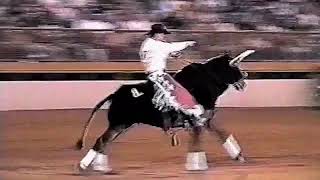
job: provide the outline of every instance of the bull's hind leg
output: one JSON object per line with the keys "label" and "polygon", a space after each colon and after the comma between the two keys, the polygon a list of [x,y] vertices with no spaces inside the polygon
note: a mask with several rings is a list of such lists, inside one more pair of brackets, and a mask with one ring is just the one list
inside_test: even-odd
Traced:
{"label": "bull's hind leg", "polygon": [[106,152],[106,148],[108,144],[109,145],[118,137],[122,134],[128,129],[124,126],[117,126],[119,127],[110,128],[110,127],[97,139],[95,144],[92,149],[90,149],[86,155],[80,162],[80,166],[81,170],[85,170],[91,165],[93,170],[98,171],[105,173],[107,173],[111,171],[112,170],[108,163],[108,156]]}
{"label": "bull's hind leg", "polygon": [[212,134],[217,136],[220,142],[230,157],[233,159],[243,163],[245,162],[245,159],[242,154],[241,148],[238,142],[234,137],[234,136],[223,129],[209,123],[208,121],[207,127],[208,131]]}
{"label": "bull's hind leg", "polygon": [[202,150],[200,137],[202,133],[202,127],[197,126],[192,129],[191,135],[191,139],[189,145],[189,150],[188,152],[185,166],[187,170],[192,171],[196,171],[207,170],[208,168],[206,156],[205,152]]}

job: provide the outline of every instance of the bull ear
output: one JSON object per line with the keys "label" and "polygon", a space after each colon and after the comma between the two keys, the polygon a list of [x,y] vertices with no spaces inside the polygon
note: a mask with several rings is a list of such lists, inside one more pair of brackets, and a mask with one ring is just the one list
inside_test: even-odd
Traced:
{"label": "bull ear", "polygon": [[240,62],[241,61],[246,57],[255,52],[255,50],[247,50],[241,53],[241,54],[234,58],[229,62],[230,66],[235,66],[239,64]]}

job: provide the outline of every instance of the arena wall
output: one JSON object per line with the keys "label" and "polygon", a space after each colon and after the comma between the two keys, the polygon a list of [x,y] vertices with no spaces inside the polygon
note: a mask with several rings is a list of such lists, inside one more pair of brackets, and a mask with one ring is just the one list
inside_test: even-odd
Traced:
{"label": "arena wall", "polygon": [[[137,81],[4,81],[0,83],[0,110],[4,111],[9,110],[30,110],[53,109],[73,109],[92,108],[100,100],[117,89],[122,84],[139,82]],[[218,107],[295,107],[299,106],[306,107],[314,106],[312,88],[316,82],[311,79],[286,79],[266,80],[260,79],[258,80],[247,80],[248,86],[244,92],[238,92],[232,88],[229,88],[225,94],[218,100]]]}

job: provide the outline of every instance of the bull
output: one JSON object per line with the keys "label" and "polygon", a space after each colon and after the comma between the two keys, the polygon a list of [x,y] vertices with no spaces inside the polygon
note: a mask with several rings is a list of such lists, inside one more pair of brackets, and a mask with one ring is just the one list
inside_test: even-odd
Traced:
{"label": "bull", "polygon": [[186,167],[187,170],[205,170],[208,168],[205,155],[200,148],[200,135],[204,129],[219,137],[223,146],[231,158],[241,162],[245,162],[245,160],[240,147],[233,135],[214,125],[211,122],[214,116],[216,103],[217,99],[232,85],[238,90],[243,90],[246,86],[244,79],[248,76],[245,72],[239,68],[239,62],[255,51],[248,50],[233,58],[227,54],[211,58],[201,63],[191,63],[175,74],[174,78],[192,94],[197,101],[204,107],[205,113],[208,119],[203,127],[195,126],[191,120],[180,112],[173,111],[164,112],[155,107],[152,101],[154,94],[154,88],[152,83],[148,81],[136,84],[123,85],[112,94],[108,96],[97,104],[92,111],[90,117],[86,122],[81,136],[76,145],[77,149],[81,149],[84,145],[84,140],[88,132],[89,126],[98,109],[106,103],[110,103],[108,114],[109,126],[101,136],[96,141],[94,145],[80,162],[79,165],[80,170],[88,170],[90,166],[93,170],[107,173],[112,170],[108,163],[108,157],[105,151],[107,145],[110,146],[111,142],[126,131],[135,124],[141,123],[161,128],[166,132],[171,132],[173,145],[178,144],[175,131],[176,128],[189,129],[192,136],[190,143],[191,144],[187,158]]}

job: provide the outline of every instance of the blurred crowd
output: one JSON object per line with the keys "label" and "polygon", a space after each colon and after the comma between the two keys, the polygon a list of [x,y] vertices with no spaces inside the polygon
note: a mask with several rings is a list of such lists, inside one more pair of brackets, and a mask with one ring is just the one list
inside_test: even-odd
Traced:
{"label": "blurred crowd", "polygon": [[[320,31],[320,0],[314,0],[1,0],[0,5],[0,26],[31,27],[56,27],[90,29],[120,29],[143,30],[149,29],[151,24],[161,22],[171,29],[230,31],[250,30],[259,31],[289,32],[296,31]],[[51,59],[98,60],[118,60],[122,59],[133,60],[138,60],[137,49],[144,37],[142,33],[83,32],[45,31],[18,31],[0,30],[0,59]],[[206,33],[190,34],[177,33],[169,36],[174,40],[188,40],[192,39],[198,41],[200,45],[189,54],[191,58],[203,58],[227,51],[238,52],[246,48],[257,48],[261,50],[254,59],[319,59],[320,45],[320,34],[298,35],[254,34],[245,35],[241,34]]]}
{"label": "blurred crowd", "polygon": [[103,28],[142,29],[149,28],[150,24],[154,22],[164,22],[169,28],[190,29],[231,30],[267,30],[276,31],[299,30],[320,30],[320,0],[2,0],[0,3],[0,11],[1,17],[0,21],[2,26],[50,26],[69,27],[92,28]]}

